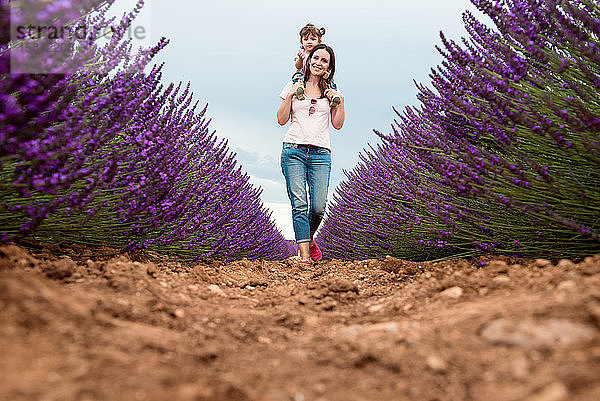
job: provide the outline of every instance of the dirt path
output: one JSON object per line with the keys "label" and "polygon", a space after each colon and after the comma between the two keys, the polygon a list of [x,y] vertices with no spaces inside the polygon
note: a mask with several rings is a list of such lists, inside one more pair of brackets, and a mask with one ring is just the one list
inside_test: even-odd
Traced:
{"label": "dirt path", "polygon": [[403,262],[393,259],[347,263],[329,260],[304,271],[292,260],[281,262],[240,261],[226,265],[200,264],[191,269],[175,263],[144,264],[121,257],[99,262],[33,255],[15,246],[0,247],[0,400],[262,400],[266,401],[359,400],[430,400],[543,401],[600,400],[600,255],[575,264],[563,260],[557,265],[498,257],[484,269],[461,260],[436,264]]}

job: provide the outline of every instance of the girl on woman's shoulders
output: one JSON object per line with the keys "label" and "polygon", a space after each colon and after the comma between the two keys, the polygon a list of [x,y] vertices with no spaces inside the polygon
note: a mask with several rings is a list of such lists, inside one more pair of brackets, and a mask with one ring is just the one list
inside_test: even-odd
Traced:
{"label": "girl on woman's shoulders", "polygon": [[[335,73],[335,56],[332,48],[324,44],[319,44],[312,49],[308,56],[308,66],[305,76],[304,99],[300,101],[296,95],[298,87],[303,84],[289,82],[280,94],[282,101],[277,113],[278,123],[283,126],[290,121],[289,128],[284,138],[281,156],[281,168],[286,181],[287,192],[291,203],[293,226],[302,262],[308,264],[318,261],[321,257],[321,252],[313,238],[322,220],[325,210],[331,167],[331,150],[329,134],[329,122],[337,130],[341,129],[345,120],[345,108],[344,97],[339,90],[328,87]],[[333,98],[339,98],[339,103],[334,101],[335,107],[330,107]]]}

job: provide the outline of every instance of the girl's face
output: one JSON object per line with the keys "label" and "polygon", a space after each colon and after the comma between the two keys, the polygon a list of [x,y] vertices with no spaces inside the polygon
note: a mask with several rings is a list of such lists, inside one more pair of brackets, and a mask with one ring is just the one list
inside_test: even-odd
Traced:
{"label": "girl's face", "polygon": [[330,57],[329,52],[324,49],[319,49],[315,51],[312,57],[309,61],[310,73],[317,76],[321,76],[329,69]]}
{"label": "girl's face", "polygon": [[303,37],[301,42],[302,46],[307,53],[311,53],[310,52],[316,45],[321,43],[321,42],[320,38],[312,34],[310,34]]}

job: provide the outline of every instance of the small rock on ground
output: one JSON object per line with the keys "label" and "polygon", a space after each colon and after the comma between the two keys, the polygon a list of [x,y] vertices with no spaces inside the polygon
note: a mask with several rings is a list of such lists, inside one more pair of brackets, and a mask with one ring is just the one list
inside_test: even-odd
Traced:
{"label": "small rock on ground", "polygon": [[560,401],[567,400],[569,396],[569,392],[565,385],[559,382],[555,382],[550,384],[545,387],[540,391],[526,398],[525,401]]}
{"label": "small rock on ground", "polygon": [[456,299],[460,298],[463,294],[463,289],[460,287],[456,286],[445,289],[439,293],[440,297],[452,299]]}
{"label": "small rock on ground", "polygon": [[226,295],[224,291],[217,285],[216,284],[212,284],[207,287],[207,288],[210,292],[218,296],[226,297]]}
{"label": "small rock on ground", "polygon": [[594,339],[596,334],[594,329],[586,325],[568,320],[564,319],[549,319],[542,321],[537,321],[529,320],[517,322],[501,318],[493,321],[487,324],[481,333],[482,338],[492,343],[512,345],[525,348],[539,348],[557,345],[571,346],[580,343],[586,343]]}

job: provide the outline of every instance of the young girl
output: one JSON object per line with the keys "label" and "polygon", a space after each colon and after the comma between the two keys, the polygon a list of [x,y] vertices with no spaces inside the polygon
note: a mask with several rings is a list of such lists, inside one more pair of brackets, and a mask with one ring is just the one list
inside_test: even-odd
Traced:
{"label": "young girl", "polygon": [[[297,71],[293,74],[292,79],[293,85],[299,82],[303,84],[298,87],[295,94],[298,100],[304,100],[304,83],[308,59],[307,55],[311,52],[316,45],[321,44],[322,37],[325,33],[325,28],[318,29],[311,23],[309,23],[300,30],[300,40],[301,46],[294,60]],[[331,101],[330,107],[335,107],[339,105],[341,100],[340,100],[339,96],[334,96]],[[328,84],[327,88],[336,90],[337,86],[333,80]],[[324,77],[326,79],[329,77],[327,72]]]}

